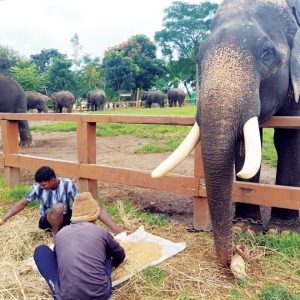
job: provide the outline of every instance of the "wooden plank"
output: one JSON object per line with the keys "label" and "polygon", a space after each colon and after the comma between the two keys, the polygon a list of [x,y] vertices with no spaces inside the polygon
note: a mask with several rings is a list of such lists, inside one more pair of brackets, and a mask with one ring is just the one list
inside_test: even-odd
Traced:
{"label": "wooden plank", "polygon": [[[300,187],[295,187],[274,185],[268,184],[257,183],[239,182],[235,181],[233,187],[233,194],[232,196],[233,202],[237,202],[253,204],[262,205],[271,207],[275,207],[291,209],[300,210]],[[204,185],[200,185],[200,189],[199,192],[201,196],[206,197],[206,189]]]}
{"label": "wooden plank", "polygon": [[7,121],[3,120],[5,121],[1,121],[1,129],[2,135],[3,151],[4,155],[14,153],[18,153],[19,151],[19,143],[18,138],[19,134],[18,127],[18,122],[14,121]]}
{"label": "wooden plank", "polygon": [[263,124],[262,125],[261,127],[266,128],[298,128],[296,127],[300,128],[300,117],[288,116],[290,117],[273,117]]}
{"label": "wooden plank", "polygon": [[4,154],[2,153],[0,153],[0,167],[4,167]]}
{"label": "wooden plank", "polygon": [[68,114],[60,113],[45,113],[41,114],[37,113],[21,113],[17,114],[7,113],[0,113],[0,120],[27,120],[42,121],[46,120],[51,121],[64,121],[87,122],[114,123],[144,124],[149,124],[182,125],[193,125],[195,121],[195,117],[189,117],[171,116],[167,115],[163,116],[149,115],[116,115],[112,114],[102,115],[97,114],[75,113]]}
{"label": "wooden plank", "polygon": [[166,116],[146,115],[142,115],[144,116],[138,115],[115,115],[111,114],[101,115],[90,115],[92,114],[86,115],[82,115],[82,122],[94,122],[113,123],[117,123],[140,124],[150,124],[173,125],[192,125],[196,122],[194,117],[183,117],[164,115]]}
{"label": "wooden plank", "polygon": [[[1,120],[1,127],[3,147],[3,153],[5,157],[10,154],[18,154],[19,152],[19,144],[18,137],[19,135],[18,122],[14,121],[7,121],[3,120],[2,122]],[[18,167],[13,167],[7,166],[4,158],[4,174],[9,187],[13,187],[15,185],[20,182],[20,168]]]}
{"label": "wooden plank", "polygon": [[78,177],[79,171],[79,162],[74,162],[63,160],[56,160],[47,158],[43,158],[27,155],[20,155],[10,154],[5,157],[5,165],[13,167],[19,167],[23,169],[30,170],[36,170],[40,167],[45,165],[50,167],[54,169],[56,173],[62,175],[70,177]]}
{"label": "wooden plank", "polygon": [[[193,199],[193,226],[195,229],[202,230],[210,230],[211,228],[211,223],[209,210],[208,205],[207,198],[205,197],[194,196]],[[198,189],[200,189],[200,185],[204,184],[204,172],[202,158],[201,144],[199,143],[198,143],[195,149],[194,170],[194,176],[199,179],[197,180],[199,183]]]}
{"label": "wooden plank", "polygon": [[[81,163],[92,164],[96,164],[96,123],[89,123],[77,122],[77,147],[78,161]],[[98,198],[97,181],[89,179],[79,178],[78,183],[80,191],[85,192],[89,192],[94,196],[92,197]]]}
{"label": "wooden plank", "polygon": [[84,178],[90,178],[101,181],[110,182],[152,189],[159,190],[192,196],[197,195],[197,179],[193,177],[187,176],[178,175],[170,174],[158,179],[151,178],[150,172],[143,171],[139,170],[115,167],[96,165],[81,164],[80,169],[80,176]]}

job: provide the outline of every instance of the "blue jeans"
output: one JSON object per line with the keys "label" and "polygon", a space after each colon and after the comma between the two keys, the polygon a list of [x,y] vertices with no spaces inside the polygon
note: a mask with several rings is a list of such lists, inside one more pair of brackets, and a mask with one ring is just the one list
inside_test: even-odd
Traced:
{"label": "blue jeans", "polygon": [[[48,246],[44,245],[39,245],[35,250],[34,255],[34,259],[36,264],[39,271],[46,281],[51,291],[54,300],[56,298],[56,294],[55,287],[57,283],[58,279],[58,267],[57,260],[55,252],[51,250]],[[106,257],[105,264],[105,272],[108,277],[110,281],[110,290],[112,290],[112,282],[111,278],[112,268],[112,261],[110,257]]]}

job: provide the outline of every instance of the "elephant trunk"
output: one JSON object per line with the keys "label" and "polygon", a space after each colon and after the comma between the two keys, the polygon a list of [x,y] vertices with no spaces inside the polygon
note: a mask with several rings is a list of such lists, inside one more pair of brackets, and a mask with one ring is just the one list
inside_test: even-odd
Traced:
{"label": "elephant trunk", "polygon": [[[216,252],[221,263],[226,266],[230,264],[232,253],[232,230],[231,201],[235,156],[236,149],[239,145],[244,126],[247,121],[259,115],[260,110],[259,99],[259,77],[255,73],[253,59],[251,55],[240,49],[235,45],[228,46],[223,48],[216,48],[211,51],[209,56],[202,61],[202,74],[203,78],[201,92],[201,102],[198,108],[198,121],[201,131],[201,138],[202,154],[207,195],[213,230]],[[241,173],[245,176],[253,176],[259,167],[260,159],[254,168],[245,167]]]}

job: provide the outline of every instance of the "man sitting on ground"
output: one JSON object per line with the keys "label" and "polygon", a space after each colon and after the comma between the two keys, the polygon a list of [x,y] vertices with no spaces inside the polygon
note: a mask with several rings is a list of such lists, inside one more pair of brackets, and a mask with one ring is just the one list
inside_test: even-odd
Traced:
{"label": "man sitting on ground", "polygon": [[55,247],[53,252],[47,245],[42,245],[36,248],[34,255],[34,259],[41,274],[45,279],[49,286],[54,299],[59,300],[104,300],[109,299],[112,293],[112,285],[111,278],[112,266],[116,267],[123,262],[125,255],[124,250],[107,230],[96,225],[96,220],[101,213],[101,209],[93,198],[90,193],[79,193],[75,198],[73,206],[73,211],[70,225],[65,227],[59,231],[55,238]]}
{"label": "man sitting on ground", "polygon": [[[25,208],[28,204],[38,198],[40,205],[40,213],[39,228],[46,230],[51,230],[55,235],[62,227],[70,224],[72,213],[72,204],[76,195],[79,193],[79,189],[73,180],[67,178],[57,177],[53,169],[46,166],[42,166],[35,172],[35,179],[36,183],[31,187],[30,191],[26,194],[25,199],[21,200],[11,207],[4,216],[0,220],[0,225],[3,225],[8,219],[17,214]],[[123,230],[109,217],[104,209],[101,209],[98,218],[115,233],[119,233]]]}

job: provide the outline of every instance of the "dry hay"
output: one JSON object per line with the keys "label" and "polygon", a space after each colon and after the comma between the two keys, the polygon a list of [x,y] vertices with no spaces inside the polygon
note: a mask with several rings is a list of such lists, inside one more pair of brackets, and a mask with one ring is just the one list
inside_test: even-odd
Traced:
{"label": "dry hay", "polygon": [[[175,242],[186,242],[187,249],[156,266],[159,270],[163,270],[166,275],[162,282],[158,285],[154,284],[143,272],[137,273],[129,280],[113,289],[113,299],[117,300],[148,299],[232,299],[230,292],[233,288],[238,289],[242,294],[242,299],[259,299],[262,290],[268,283],[284,285],[294,294],[300,293],[300,278],[295,271],[300,269],[300,262],[287,262],[286,256],[279,254],[282,259],[272,260],[266,258],[266,254],[273,250],[250,244],[250,261],[247,267],[247,280],[240,286],[229,271],[218,264],[216,260],[211,234],[205,233],[188,233],[184,224],[171,223],[167,226],[160,227],[156,226],[150,227],[144,224],[147,231]],[[43,278],[36,272],[28,272],[24,267],[23,261],[31,257],[36,246],[42,244],[52,244],[52,237],[37,228],[38,216],[38,208],[27,209],[8,221],[4,226],[0,226],[1,245],[0,252],[0,300],[25,299],[51,299],[49,289]],[[189,295],[195,298],[179,298],[187,290]],[[142,224],[136,219],[135,230]],[[133,228],[134,220],[130,218],[130,223]],[[281,270],[282,265],[287,266],[286,270]]]}

